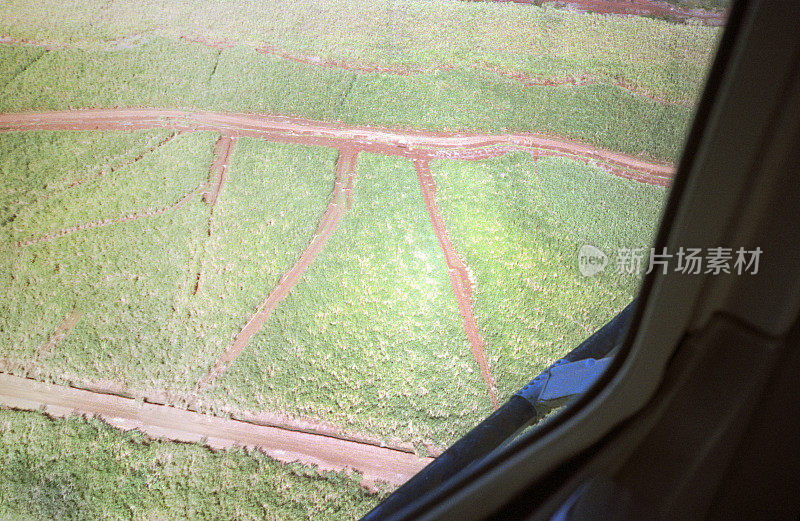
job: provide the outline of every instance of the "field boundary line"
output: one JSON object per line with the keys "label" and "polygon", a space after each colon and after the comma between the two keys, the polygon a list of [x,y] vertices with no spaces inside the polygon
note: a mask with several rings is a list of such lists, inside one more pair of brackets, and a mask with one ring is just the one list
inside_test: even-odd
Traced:
{"label": "field boundary line", "polygon": [[169,206],[158,208],[152,208],[117,217],[109,218],[97,221],[93,221],[66,228],[28,239],[16,242],[16,247],[20,248],[54,240],[74,233],[96,228],[133,221],[143,218],[150,217],[159,216],[169,211],[173,211],[179,209],[200,192],[205,189],[207,183],[203,182],[197,187],[186,193],[175,203]]}
{"label": "field boundary line", "polygon": [[450,238],[436,199],[436,185],[429,167],[429,162],[425,160],[415,160],[414,163],[424,200],[434,232],[444,256],[453,292],[456,299],[461,317],[464,331],[470,344],[471,351],[488,391],[494,410],[499,407],[496,384],[492,375],[485,351],[485,342],[481,335],[474,315],[472,299],[473,289],[475,283],[472,274]]}

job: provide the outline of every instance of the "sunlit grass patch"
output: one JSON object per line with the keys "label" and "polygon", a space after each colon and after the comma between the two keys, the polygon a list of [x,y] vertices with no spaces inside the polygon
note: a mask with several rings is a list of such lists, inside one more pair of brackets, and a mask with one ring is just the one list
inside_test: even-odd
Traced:
{"label": "sunlit grass patch", "polygon": [[250,408],[268,408],[330,420],[351,430],[366,431],[382,437],[449,445],[490,411],[489,396],[470,351],[438,241],[433,232],[411,161],[364,154],[360,156],[353,205],[321,254],[230,370],[218,381],[217,397]]}
{"label": "sunlit grass patch", "polygon": [[595,278],[582,277],[578,270],[577,256],[580,245],[591,244],[611,254],[619,247],[649,247],[662,207],[665,189],[618,178],[596,167],[560,158],[544,158],[536,161],[521,152],[493,160],[478,162],[439,161],[432,164],[444,217],[455,244],[476,276],[475,312],[497,380],[501,397],[509,396],[551,363],[568,352],[622,308],[636,293],[639,281],[637,277],[614,273],[615,265]]}
{"label": "sunlit grass patch", "polygon": [[381,500],[381,495],[369,493],[359,485],[358,475],[318,471],[314,468],[298,464],[282,464],[260,453],[237,448],[215,452],[195,444],[148,440],[138,432],[121,432],[97,420],[75,417],[52,420],[39,413],[0,409],[0,510],[0,519],[78,519],[83,520],[132,519],[188,520],[221,519],[256,520],[355,519],[363,515]]}

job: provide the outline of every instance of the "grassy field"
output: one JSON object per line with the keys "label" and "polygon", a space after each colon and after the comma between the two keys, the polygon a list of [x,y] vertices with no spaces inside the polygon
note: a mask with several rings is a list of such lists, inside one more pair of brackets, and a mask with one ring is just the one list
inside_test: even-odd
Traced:
{"label": "grassy field", "polygon": [[[566,136],[627,154],[676,161],[721,29],[649,19],[582,14],[519,4],[438,0],[230,1],[223,6],[211,0],[36,2],[8,0],[0,4],[0,35],[50,46],[0,43],[0,112],[95,107],[151,107],[282,114],[343,123],[440,130],[529,131]],[[216,133],[130,132],[0,132],[0,366],[22,375],[32,366],[45,379],[119,381],[138,393],[161,389],[178,398],[195,392],[195,386],[310,241],[333,191],[336,150],[238,138],[223,191],[213,209],[197,194],[182,207],[154,216],[89,229],[31,245],[19,244],[79,224],[169,207],[208,179]],[[200,396],[206,404],[311,417],[394,442],[410,442],[424,455],[428,445],[447,446],[491,412],[489,397],[466,338],[441,251],[430,222],[411,161],[361,153],[353,204],[317,259],[228,371]],[[613,265],[596,278],[580,277],[575,256],[583,243],[614,253],[618,247],[648,247],[667,189],[624,180],[580,162],[515,153],[492,161],[433,161],[439,203],[451,237],[477,280],[473,305],[502,401],[630,302],[641,279],[613,273]],[[0,409],[0,519],[324,519],[360,516],[378,501],[346,476],[281,465],[261,455],[234,450],[216,454],[195,445],[145,441],[140,435],[115,431],[93,420],[51,420],[41,415]],[[266,44],[320,59],[419,69],[410,76],[364,73],[292,61],[254,50]],[[540,78],[592,77],[591,86],[527,86],[487,66]],[[182,36],[231,41],[236,46],[220,50],[181,40]],[[78,322],[58,345],[48,345],[60,323],[73,315]],[[620,81],[671,102],[662,104],[617,86]],[[726,0],[678,0],[688,4]]]}
{"label": "grassy field", "polygon": [[645,18],[584,15],[546,8],[508,3],[416,0],[329,0],[325,2],[280,0],[272,3],[265,0],[227,2],[224,8],[212,0],[171,0],[155,5],[149,2],[87,0],[69,5],[9,0],[0,9],[0,34],[59,44],[63,43],[91,48],[139,44],[144,39],[161,36],[175,40],[183,34],[258,45],[265,43],[326,58],[429,67],[445,64],[465,68],[477,63],[487,63],[547,76],[586,72],[612,79],[620,74],[659,93],[678,93],[684,97],[698,87],[720,29],[693,25],[675,24]]}
{"label": "grassy field", "polygon": [[137,432],[121,432],[98,421],[72,417],[60,420],[52,420],[38,413],[0,409],[0,520],[13,521],[168,520],[204,520],[217,519],[260,520],[355,519],[364,514],[379,501],[380,496],[368,493],[359,486],[357,478],[330,472],[321,474],[309,466],[280,464],[256,451],[236,449],[216,453],[194,444],[149,441]]}
{"label": "grassy field", "polygon": [[[32,360],[56,379],[118,379],[137,389],[158,388],[184,391],[191,389],[216,356],[225,349],[242,324],[308,243],[332,188],[334,152],[326,149],[273,145],[249,139],[240,140],[232,160],[229,179],[215,209],[208,238],[210,208],[197,196],[180,209],[157,216],[78,232],[47,242],[17,248],[12,242],[77,222],[90,221],[172,202],[208,177],[214,133],[183,133],[135,163],[71,189],[64,189],[72,179],[85,179],[164,138],[164,131],[147,133],[12,133],[0,135],[5,171],[0,189],[6,198],[0,268],[1,311],[0,356],[17,364]],[[75,309],[82,317],[73,330],[47,358],[38,354],[60,322]],[[202,273],[203,286],[193,294],[198,271]],[[77,155],[62,154],[73,146]]]}
{"label": "grassy field", "polygon": [[430,223],[411,161],[364,154],[360,158],[353,205],[314,264],[233,366],[219,381],[215,393],[220,401],[248,407],[294,411],[335,422],[351,430],[366,431],[383,437],[445,445],[455,440],[491,411],[488,393],[470,353],[441,252]]}
{"label": "grassy field", "polygon": [[[158,39],[135,49],[115,51],[87,51],[72,49],[50,51],[12,79],[0,93],[0,110],[7,112],[40,109],[64,109],[84,107],[131,107],[148,106],[231,111],[248,111],[301,116],[313,119],[409,128],[488,130],[492,131],[538,131],[569,136],[611,149],[658,158],[675,159],[682,143],[692,109],[675,105],[662,105],[609,84],[580,87],[530,87],[488,71],[464,68],[409,76],[360,74],[284,60],[241,47],[220,52],[194,44]],[[2,63],[21,61],[30,53],[30,48],[0,45]]]}
{"label": "grassy field", "polygon": [[663,202],[666,189],[617,178],[595,167],[560,158],[544,158],[536,161],[526,154],[519,153],[493,160],[478,162],[437,161],[432,164],[443,215],[454,241],[476,277],[475,311],[498,382],[499,396],[506,399],[548,365],[576,346],[626,305],[638,290],[639,277],[616,273],[614,264],[596,278],[582,277],[577,268],[577,252],[581,245],[590,244],[602,249],[613,259],[618,248],[649,247]]}

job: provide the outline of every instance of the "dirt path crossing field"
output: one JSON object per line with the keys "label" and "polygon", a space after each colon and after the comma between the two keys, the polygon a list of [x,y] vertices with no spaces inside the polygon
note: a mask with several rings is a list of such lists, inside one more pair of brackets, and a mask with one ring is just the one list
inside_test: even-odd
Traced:
{"label": "dirt path crossing field", "polygon": [[352,469],[363,474],[364,484],[371,487],[378,481],[398,485],[403,483],[433,460],[389,448],[316,434],[295,431],[207,415],[164,405],[147,403],[141,404],[133,399],[44,383],[0,373],[0,405],[27,410],[43,410],[50,416],[63,417],[75,413],[98,417],[113,426],[126,430],[137,429],[151,437],[204,444],[214,449],[222,449],[238,446],[257,448],[276,460],[287,463],[296,461],[318,466],[320,470],[337,471]]}
{"label": "dirt path crossing field", "polygon": [[352,189],[353,178],[355,174],[358,151],[350,149],[340,149],[336,167],[336,178],[331,198],[328,207],[319,224],[316,232],[311,242],[292,269],[283,276],[276,287],[247,322],[233,342],[220,357],[208,373],[199,383],[200,388],[208,387],[220,375],[224,372],[248,344],[251,338],[262,329],[273,311],[299,281],[305,271],[314,260],[337,227],[348,206],[349,197],[347,188]]}

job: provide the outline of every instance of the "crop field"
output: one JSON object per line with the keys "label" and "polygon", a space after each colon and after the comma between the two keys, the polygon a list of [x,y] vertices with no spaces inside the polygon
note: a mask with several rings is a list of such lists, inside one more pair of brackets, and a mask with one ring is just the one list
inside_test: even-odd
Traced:
{"label": "crop field", "polygon": [[[614,16],[503,2],[352,0],[300,1],[166,2],[84,0],[63,4],[9,0],[0,5],[0,377],[24,377],[66,400],[66,387],[81,387],[99,403],[112,395],[127,401],[143,432],[119,432],[121,416],[75,401],[75,412],[98,418],[51,417],[9,409],[0,384],[0,519],[337,519],[361,516],[382,498],[371,483],[399,484],[468,431],[548,365],[564,355],[625,306],[638,291],[642,271],[619,273],[613,263],[597,277],[580,276],[577,252],[586,243],[612,255],[622,248],[649,247],[721,29],[694,20],[684,24],[640,16]],[[136,415],[154,406],[231,423],[250,448],[221,450],[207,430],[188,438],[165,434]],[[243,436],[247,421],[297,441],[298,432],[355,444],[353,459],[323,459],[318,445],[278,457],[261,441]],[[365,446],[392,452],[384,461],[410,462],[403,469],[372,470],[352,465]],[[722,7],[726,0],[678,0],[684,7]],[[359,472],[320,472],[319,468],[354,469]]]}
{"label": "crop field", "polygon": [[446,266],[427,215],[412,163],[406,160],[364,154],[360,155],[352,206],[317,260],[262,331],[254,337],[244,353],[218,383],[219,399],[257,409],[288,410],[333,421],[359,431],[371,431],[387,438],[399,436],[420,444],[448,445],[491,411],[486,389],[474,366],[447,275]]}
{"label": "crop field", "polygon": [[149,441],[137,432],[120,432],[99,421],[74,417],[60,420],[52,420],[38,413],[0,409],[0,520],[38,519],[89,520],[196,520],[219,519],[255,520],[270,519],[293,520],[319,519],[328,520],[352,519],[364,514],[379,497],[362,489],[357,479],[341,473],[318,473],[304,466],[280,464],[259,453],[237,449],[216,453],[196,445]]}
{"label": "crop field", "polygon": [[[221,351],[262,296],[288,268],[311,237],[332,185],[333,157],[330,150],[271,144],[242,138],[233,159],[228,181],[211,216],[209,206],[196,197],[180,209],[159,215],[69,233],[51,240],[26,244],[78,223],[101,223],[115,217],[168,206],[207,181],[214,133],[185,133],[171,139],[169,131],[133,133],[20,133],[0,134],[7,174],[1,184],[7,201],[2,259],[3,357],[14,361],[39,360],[45,369],[63,378],[117,379],[137,388],[192,389],[208,361]],[[74,311],[82,318],[46,358],[38,353],[61,321]],[[64,150],[76,149],[76,156],[63,155]]]}
{"label": "crop field", "polygon": [[457,247],[473,271],[476,280],[475,307],[480,329],[485,335],[501,397],[506,398],[527,383],[531,374],[537,374],[587,337],[633,298],[638,290],[639,277],[615,273],[613,265],[596,278],[582,277],[574,265],[580,245],[591,244],[610,254],[620,248],[646,247],[651,244],[665,196],[665,188],[617,178],[599,168],[561,158],[534,158],[528,154],[516,153],[502,158],[478,162],[439,161],[432,164],[443,214]]}
{"label": "crop field", "polygon": [[[561,86],[529,85],[484,69],[462,68],[426,71],[411,75],[387,74],[366,74],[283,59],[243,47],[219,51],[202,45],[157,39],[135,48],[116,51],[87,51],[79,49],[58,49],[47,52],[7,81],[0,93],[0,110],[7,112],[49,109],[155,106],[173,108],[255,112],[392,127],[443,130],[526,131],[535,130],[571,137],[614,150],[656,158],[675,159],[692,110],[682,104],[660,103],[617,86],[603,82],[574,88]],[[31,47],[0,45],[0,56],[5,64],[25,62]],[[676,79],[683,100],[694,98],[695,89]]]}

